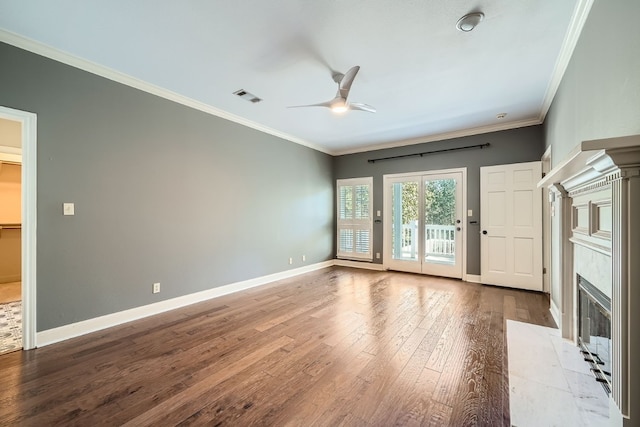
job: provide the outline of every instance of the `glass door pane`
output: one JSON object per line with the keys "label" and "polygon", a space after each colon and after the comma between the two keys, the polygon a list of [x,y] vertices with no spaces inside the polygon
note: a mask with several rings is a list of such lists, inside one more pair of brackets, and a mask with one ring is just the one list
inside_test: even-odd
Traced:
{"label": "glass door pane", "polygon": [[425,179],[424,184],[424,195],[425,207],[424,211],[425,237],[425,245],[424,262],[429,263],[448,265],[456,265],[456,179]]}
{"label": "glass door pane", "polygon": [[421,255],[423,273],[449,277],[461,278],[463,269],[462,239],[463,235],[462,224],[463,206],[462,189],[463,177],[461,172],[451,172],[449,173],[437,173],[425,175],[422,181],[423,186],[424,212],[420,213],[424,221],[424,234],[423,241],[424,251]]}
{"label": "glass door pane", "polygon": [[462,224],[464,204],[463,193],[464,178],[463,171],[433,171],[413,175],[393,176],[385,177],[384,262],[385,267],[389,269],[449,277],[462,278],[464,257],[462,248],[464,243]]}
{"label": "glass door pane", "polygon": [[419,195],[419,181],[409,181],[405,182],[397,182],[392,184],[391,209],[392,222],[391,233],[391,259],[398,260],[419,261],[419,208],[420,204]]}

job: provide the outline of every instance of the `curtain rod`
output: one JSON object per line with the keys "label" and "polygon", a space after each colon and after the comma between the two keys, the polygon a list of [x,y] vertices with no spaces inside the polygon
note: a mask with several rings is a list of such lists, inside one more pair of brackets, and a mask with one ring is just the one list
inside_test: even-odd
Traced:
{"label": "curtain rod", "polygon": [[374,163],[378,161],[391,160],[402,158],[413,157],[422,157],[426,155],[439,153],[446,152],[463,150],[470,149],[478,148],[482,149],[490,146],[490,143],[483,143],[485,144],[480,144],[461,147],[451,148],[418,153],[393,156],[368,160],[369,163]]}

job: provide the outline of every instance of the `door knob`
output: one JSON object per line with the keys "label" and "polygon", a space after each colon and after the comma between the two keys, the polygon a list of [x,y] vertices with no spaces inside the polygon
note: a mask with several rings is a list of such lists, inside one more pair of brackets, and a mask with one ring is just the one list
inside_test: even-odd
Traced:
{"label": "door knob", "polygon": [[487,233],[487,230],[483,230],[482,233],[484,235],[488,234]]}
{"label": "door knob", "polygon": [[457,231],[461,231],[461,227],[457,227],[456,229]]}
{"label": "door knob", "polygon": [[462,221],[458,219],[457,221],[456,219],[456,223],[460,223]]}

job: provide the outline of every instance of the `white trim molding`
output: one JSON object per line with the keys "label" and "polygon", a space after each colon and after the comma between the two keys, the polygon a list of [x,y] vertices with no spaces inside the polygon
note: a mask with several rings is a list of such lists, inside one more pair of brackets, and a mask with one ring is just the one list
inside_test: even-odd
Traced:
{"label": "white trim molding", "polygon": [[576,5],[570,23],[555,64],[553,73],[544,96],[541,107],[540,123],[544,122],[546,116],[562,80],[576,46],[581,33],[593,4],[595,0],[579,0]]}
{"label": "white trim molding", "polygon": [[310,272],[333,266],[342,266],[379,271],[385,271],[384,265],[367,262],[363,262],[335,259],[306,266],[230,284],[154,303],[78,322],[39,332],[34,336],[38,348],[112,327],[193,304],[252,288],[257,287]]}
{"label": "white trim molding", "polygon": [[559,232],[559,240],[556,253],[551,255],[556,258],[556,265],[559,265],[558,271],[553,271],[553,281],[559,282],[560,291],[559,294],[560,301],[554,301],[554,293],[551,291],[551,298],[558,313],[559,320],[556,318],[556,322],[561,331],[562,337],[577,343],[577,337],[575,333],[577,326],[577,303],[575,300],[575,282],[573,276],[573,246],[570,241],[571,227],[571,208],[572,202],[567,192],[561,184],[557,183],[549,186],[549,190],[553,192],[555,196],[555,219]]}
{"label": "white trim molding", "polygon": [[267,284],[272,282],[297,276],[306,273],[333,266],[335,260],[331,260],[311,265],[234,283],[182,296],[94,318],[39,332],[36,336],[37,346],[41,347],[129,322],[207,300]]}
{"label": "white trim molding", "polygon": [[100,64],[82,58],[12,32],[0,29],[0,41],[54,60],[130,87],[135,88],[177,103],[248,127],[330,155],[331,151],[316,144],[249,120],[197,100],[185,96],[161,87],[144,81]]}
{"label": "white trim molding", "polygon": [[146,92],[221,118],[229,120],[251,128],[330,155],[336,156],[420,144],[525,127],[542,124],[563,77],[594,0],[578,0],[551,77],[538,112],[534,112],[531,117],[519,120],[481,126],[406,139],[364,145],[346,149],[332,149],[261,124],[204,103],[134,77],[97,63],[90,61],[40,42],[9,31],[0,29],[0,41],[108,79]]}
{"label": "white trim molding", "polygon": [[386,271],[386,268],[381,264],[376,264],[371,262],[359,261],[348,260],[342,259],[334,259],[334,266],[341,266],[357,268],[370,270],[381,271]]}
{"label": "white trim molding", "polygon": [[480,275],[470,274],[466,274],[465,278],[463,279],[467,282],[472,283],[476,283],[480,284],[482,283]]}
{"label": "white trim molding", "polygon": [[549,310],[551,315],[559,329],[562,330],[562,318],[560,310],[553,299],[551,299],[550,302],[550,306]]}
{"label": "white trim molding", "polygon": [[[22,230],[21,237],[22,273],[22,328],[23,348],[28,350],[36,347],[36,313],[37,265],[36,258],[37,194],[37,114],[0,106],[0,118],[20,122],[22,128],[20,153],[22,188],[21,194],[22,202]],[[12,155],[18,155],[15,148]]]}
{"label": "white trim molding", "polygon": [[527,127],[542,124],[541,119],[535,118],[533,119],[526,119],[518,121],[506,122],[498,124],[494,124],[453,131],[429,135],[397,141],[392,141],[356,147],[343,150],[335,150],[329,154],[336,156],[387,149],[440,141],[501,131]]}

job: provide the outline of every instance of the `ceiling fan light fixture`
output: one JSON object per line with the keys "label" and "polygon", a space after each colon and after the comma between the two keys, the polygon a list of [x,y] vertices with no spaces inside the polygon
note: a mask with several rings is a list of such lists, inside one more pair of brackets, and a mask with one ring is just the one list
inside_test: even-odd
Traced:
{"label": "ceiling fan light fixture", "polygon": [[344,100],[340,100],[333,103],[330,108],[332,112],[340,114],[345,112],[349,109],[347,104]]}
{"label": "ceiling fan light fixture", "polygon": [[373,106],[367,104],[347,101],[352,84],[360,68],[359,66],[352,66],[345,74],[339,73],[334,73],[332,77],[334,81],[338,86],[337,92],[334,98],[328,101],[312,104],[293,106],[287,108],[316,107],[322,107],[329,108],[333,113],[340,114],[354,110],[359,111],[363,111],[375,114],[376,110]]}
{"label": "ceiling fan light fixture", "polygon": [[471,32],[483,19],[485,15],[481,12],[473,12],[465,15],[458,20],[456,24],[456,28],[460,31],[465,32]]}

